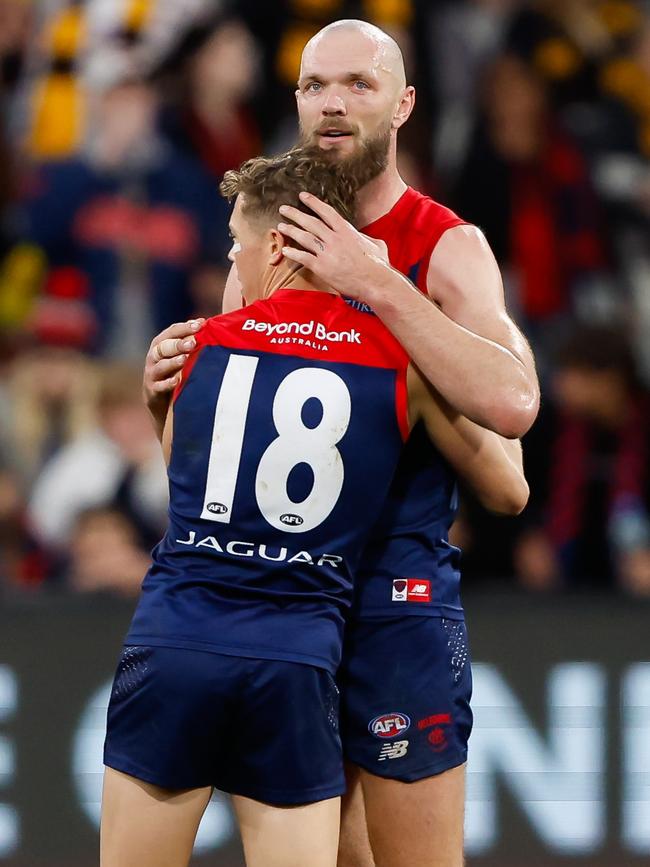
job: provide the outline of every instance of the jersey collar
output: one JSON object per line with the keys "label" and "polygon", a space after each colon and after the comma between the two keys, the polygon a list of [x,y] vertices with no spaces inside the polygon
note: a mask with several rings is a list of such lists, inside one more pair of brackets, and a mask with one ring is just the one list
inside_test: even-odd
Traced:
{"label": "jersey collar", "polygon": [[268,298],[263,300],[272,301],[283,301],[306,303],[312,306],[327,306],[342,300],[340,295],[323,291],[295,289],[290,287],[283,287],[278,289]]}
{"label": "jersey collar", "polygon": [[401,221],[404,216],[411,210],[417,197],[416,191],[411,187],[407,188],[390,210],[378,218],[374,221],[359,229],[363,233],[374,237],[378,236],[383,238],[383,233],[386,226]]}

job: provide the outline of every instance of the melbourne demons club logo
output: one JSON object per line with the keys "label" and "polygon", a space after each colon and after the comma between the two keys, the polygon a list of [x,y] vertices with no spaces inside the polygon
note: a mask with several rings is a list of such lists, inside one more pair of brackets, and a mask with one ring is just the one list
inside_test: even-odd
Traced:
{"label": "melbourne demons club logo", "polygon": [[431,581],[424,579],[404,578],[402,579],[394,579],[392,586],[392,602],[431,602]]}
{"label": "melbourne demons club logo", "polygon": [[411,723],[410,719],[407,715],[397,712],[390,712],[378,716],[371,720],[368,726],[369,731],[378,738],[386,739],[393,738],[402,734],[409,729]]}
{"label": "melbourne demons club logo", "polygon": [[430,729],[427,733],[426,737],[432,749],[436,752],[441,752],[448,747],[447,730],[447,726],[452,725],[452,718],[450,714],[446,713],[442,714],[435,714],[418,721],[417,726],[418,730],[423,731]]}

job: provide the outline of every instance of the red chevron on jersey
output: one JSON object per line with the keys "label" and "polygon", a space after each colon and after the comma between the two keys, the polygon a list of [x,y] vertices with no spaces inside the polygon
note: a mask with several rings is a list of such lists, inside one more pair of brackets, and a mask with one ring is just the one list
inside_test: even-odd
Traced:
{"label": "red chevron on jersey", "polygon": [[209,320],[197,337],[197,345],[217,344],[234,349],[247,349],[341,362],[347,362],[386,368],[393,367],[400,368],[408,364],[408,357],[399,343],[376,317],[361,314],[344,302],[341,297],[321,292],[290,289],[279,289],[268,299],[256,302],[242,309]]}
{"label": "red chevron on jersey", "polygon": [[346,303],[341,296],[315,291],[291,289],[279,289],[270,297],[235,311],[208,319],[196,337],[197,346],[183,368],[181,381],[174,391],[174,401],[187,381],[202,349],[215,344],[230,349],[255,351],[320,360],[396,370],[396,409],[403,438],[409,433],[406,376],[409,358],[402,346],[378,318],[361,313]]}

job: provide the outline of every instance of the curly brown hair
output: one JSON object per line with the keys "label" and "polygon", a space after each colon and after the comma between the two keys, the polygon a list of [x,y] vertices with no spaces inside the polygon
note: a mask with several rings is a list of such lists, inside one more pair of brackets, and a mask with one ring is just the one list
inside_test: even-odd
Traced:
{"label": "curly brown hair", "polygon": [[300,200],[299,193],[305,191],[313,194],[331,206],[348,221],[353,222],[355,214],[355,202],[358,185],[357,181],[344,172],[338,163],[328,158],[319,147],[295,147],[279,156],[254,158],[246,161],[236,170],[227,171],[219,187],[221,194],[230,201],[241,193],[244,197],[242,212],[248,216],[255,216],[276,221],[280,219],[278,209],[281,204],[291,205],[306,213],[313,213]]}

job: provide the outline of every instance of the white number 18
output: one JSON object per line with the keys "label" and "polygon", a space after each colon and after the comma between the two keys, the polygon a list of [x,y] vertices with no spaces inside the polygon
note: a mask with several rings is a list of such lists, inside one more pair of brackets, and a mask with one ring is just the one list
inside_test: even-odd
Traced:
{"label": "white number 18", "polygon": [[[350,393],[342,378],[329,370],[305,367],[292,371],[279,385],[273,401],[273,419],[278,435],[270,444],[260,459],[255,480],[255,494],[260,511],[270,525],[284,532],[307,532],[317,527],[330,515],[338,500],[343,486],[344,470],[341,454],[336,447],[349,426],[351,411]],[[216,405],[203,507],[201,517],[211,521],[230,523],[240,464],[250,398],[259,358],[233,354],[229,358]],[[300,463],[308,464],[313,474],[313,486],[307,497],[297,504],[288,497],[287,484],[291,471]],[[310,398],[318,399],[322,407],[322,418],[314,428],[307,427],[302,420],[303,407]]]}

